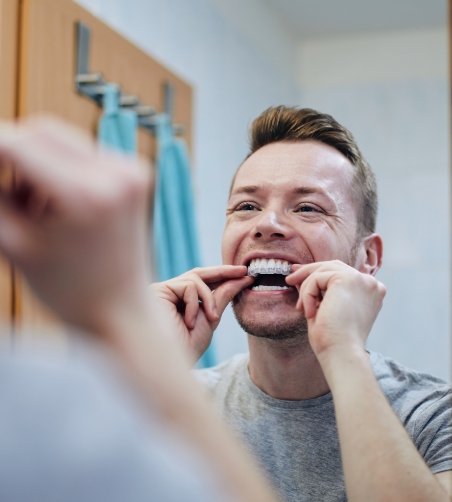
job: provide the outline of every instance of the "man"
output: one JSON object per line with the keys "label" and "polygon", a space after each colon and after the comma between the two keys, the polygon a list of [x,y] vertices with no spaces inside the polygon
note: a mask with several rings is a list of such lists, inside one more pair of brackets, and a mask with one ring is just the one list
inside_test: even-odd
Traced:
{"label": "man", "polygon": [[59,356],[53,347],[41,346],[38,352],[4,350],[0,355],[0,499],[11,502],[128,501],[139,502],[153,500],[178,501],[276,501],[275,497],[245,451],[223,425],[190,375],[190,365],[183,347],[171,337],[166,323],[159,319],[153,302],[149,303],[147,253],[147,221],[150,179],[148,166],[139,161],[101,150],[80,132],[59,122],[41,119],[19,124],[0,124],[0,173],[13,166],[16,179],[13,189],[0,192],[0,249],[21,271],[39,296],[70,328],[95,345],[95,349],[77,351],[79,357]]}
{"label": "man", "polygon": [[220,410],[251,448],[283,496],[288,501],[334,501],[347,499],[357,501],[443,501],[452,499],[452,397],[450,389],[439,379],[410,371],[394,362],[366,351],[365,342],[381,306],[386,289],[375,277],[382,261],[382,239],[375,231],[377,200],[375,177],[349,132],[328,115],[313,110],[279,107],[267,109],[251,126],[251,151],[239,168],[231,185],[222,249],[224,266],[196,269],[154,287],[179,333],[199,357],[208,345],[226,305],[232,300],[235,317],[248,335],[249,356],[237,356],[215,368],[199,372]]}

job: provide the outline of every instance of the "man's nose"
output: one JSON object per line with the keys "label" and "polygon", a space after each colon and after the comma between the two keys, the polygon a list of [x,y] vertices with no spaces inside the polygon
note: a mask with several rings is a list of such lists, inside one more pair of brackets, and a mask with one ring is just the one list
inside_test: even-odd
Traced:
{"label": "man's nose", "polygon": [[291,237],[293,232],[285,217],[275,210],[263,211],[256,221],[254,232],[254,237],[258,239],[286,239]]}

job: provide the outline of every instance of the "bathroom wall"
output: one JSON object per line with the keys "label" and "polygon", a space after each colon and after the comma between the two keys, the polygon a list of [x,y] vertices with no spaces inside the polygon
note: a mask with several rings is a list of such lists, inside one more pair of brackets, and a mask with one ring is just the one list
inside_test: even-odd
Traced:
{"label": "bathroom wall", "polygon": [[378,230],[383,236],[385,244],[383,266],[379,276],[388,289],[384,305],[370,339],[370,347],[392,356],[412,367],[450,378],[450,289],[451,273],[450,269],[449,150],[450,133],[449,124],[448,39],[445,19],[444,28],[309,40],[299,45],[300,104],[315,107],[332,114],[353,132],[363,152],[376,172],[379,185],[380,205]]}

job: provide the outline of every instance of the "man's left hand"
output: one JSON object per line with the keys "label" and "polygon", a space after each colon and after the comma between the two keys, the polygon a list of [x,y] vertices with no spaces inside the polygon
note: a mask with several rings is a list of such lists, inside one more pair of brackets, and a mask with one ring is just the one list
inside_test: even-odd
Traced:
{"label": "man's left hand", "polygon": [[319,262],[303,265],[294,265],[292,274],[287,277],[286,281],[288,285],[295,286],[299,291],[299,298],[296,308],[304,312],[308,323],[308,331],[311,347],[318,358],[328,357],[343,350],[349,351],[353,348],[364,349],[365,342],[382,304],[386,291],[385,286],[373,276],[369,274],[362,273],[340,261],[333,261]]}

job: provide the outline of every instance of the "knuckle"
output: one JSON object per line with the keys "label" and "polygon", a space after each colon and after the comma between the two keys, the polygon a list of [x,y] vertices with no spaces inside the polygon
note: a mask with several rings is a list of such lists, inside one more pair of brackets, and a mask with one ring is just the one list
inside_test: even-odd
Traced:
{"label": "knuckle", "polygon": [[131,173],[126,175],[118,177],[113,188],[114,198],[115,198],[124,203],[136,203],[144,200],[148,192],[147,185],[140,176],[136,176]]}
{"label": "knuckle", "polygon": [[113,200],[132,201],[140,200],[144,196],[148,195],[150,183],[150,168],[142,163],[133,158],[122,156],[112,152],[100,152],[98,156],[97,176],[102,180],[107,193],[111,194]]}
{"label": "knuckle", "polygon": [[192,271],[188,271],[181,275],[180,278],[182,281],[190,284],[194,284],[197,283],[198,276]]}
{"label": "knuckle", "polygon": [[378,281],[371,275],[367,274],[363,274],[364,279],[365,283],[370,290],[375,291],[378,289]]}

